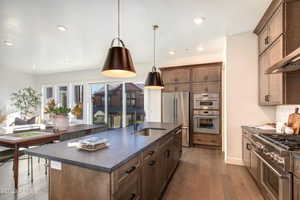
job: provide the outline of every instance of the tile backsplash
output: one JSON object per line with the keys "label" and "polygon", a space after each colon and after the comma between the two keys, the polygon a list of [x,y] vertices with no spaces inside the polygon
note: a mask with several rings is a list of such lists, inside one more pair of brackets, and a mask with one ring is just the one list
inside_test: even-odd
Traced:
{"label": "tile backsplash", "polygon": [[276,121],[283,122],[287,122],[288,120],[288,116],[295,111],[295,108],[300,108],[300,105],[280,105],[282,106],[277,106],[276,109]]}

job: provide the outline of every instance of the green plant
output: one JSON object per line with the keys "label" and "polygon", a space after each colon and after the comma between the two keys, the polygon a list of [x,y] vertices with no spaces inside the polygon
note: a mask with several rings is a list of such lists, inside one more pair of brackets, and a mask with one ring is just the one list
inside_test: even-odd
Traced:
{"label": "green plant", "polygon": [[56,107],[55,109],[54,107],[53,113],[56,115],[62,115],[67,116],[71,111],[71,109],[70,108],[62,107]]}
{"label": "green plant", "polygon": [[41,94],[37,91],[31,87],[27,87],[29,88],[24,88],[19,90],[16,92],[11,94],[12,107],[13,106],[20,112],[21,116],[25,118],[29,116],[27,115],[31,115],[36,113],[41,103]]}

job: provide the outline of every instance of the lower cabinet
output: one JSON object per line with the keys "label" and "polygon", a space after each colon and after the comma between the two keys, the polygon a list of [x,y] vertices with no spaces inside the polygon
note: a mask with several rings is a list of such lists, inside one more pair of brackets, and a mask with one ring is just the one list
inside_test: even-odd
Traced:
{"label": "lower cabinet", "polygon": [[294,198],[292,199],[296,200],[300,200],[300,179],[298,177],[294,176],[293,179],[293,185],[294,189],[293,187],[294,195],[293,193]]}
{"label": "lower cabinet", "polygon": [[251,166],[250,162],[251,164],[251,143],[249,139],[248,139],[244,134],[242,138],[243,146],[243,150],[242,154],[243,160],[245,167],[247,167],[249,170]]}
{"label": "lower cabinet", "polygon": [[175,170],[181,156],[181,136],[182,132],[180,131],[171,137],[167,139],[160,144],[155,146],[156,151],[150,155],[145,157],[144,158],[142,169],[142,200],[154,200],[159,199],[164,189]]}

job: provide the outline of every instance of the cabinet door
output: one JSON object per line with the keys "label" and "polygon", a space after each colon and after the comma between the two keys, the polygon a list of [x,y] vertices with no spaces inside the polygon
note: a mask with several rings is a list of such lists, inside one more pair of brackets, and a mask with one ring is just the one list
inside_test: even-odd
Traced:
{"label": "cabinet door", "polygon": [[260,54],[268,47],[269,43],[268,30],[268,26],[264,26],[266,27],[259,33],[258,38],[259,48],[259,52]]}
{"label": "cabinet door", "polygon": [[242,157],[243,155],[243,161],[245,165],[248,169],[250,169],[251,157],[251,144],[249,140],[244,136],[242,137],[243,141],[243,152]]}
{"label": "cabinet door", "polygon": [[200,67],[197,67],[192,69],[192,82],[200,82],[215,81],[219,81],[221,78],[221,67],[219,66],[204,66]]}
{"label": "cabinet door", "polygon": [[251,165],[250,172],[256,181],[257,181],[260,179],[258,178],[259,174],[259,160],[255,153],[252,150],[251,153],[251,157],[250,161],[251,159],[250,163]]}
{"label": "cabinet door", "polygon": [[272,17],[269,22],[269,33],[270,43],[273,43],[283,32],[283,7],[281,4],[277,10]]}
{"label": "cabinet door", "polygon": [[300,179],[298,177],[294,176],[293,181],[294,182],[293,186],[294,188],[293,187],[294,194],[294,198],[292,199],[296,200],[300,200]]}
{"label": "cabinet door", "polygon": [[142,170],[142,192],[143,200],[155,200],[156,198],[157,193],[156,188],[156,175],[155,177],[156,171],[156,166],[157,162],[156,159],[151,158],[149,159],[144,161],[144,164]]}
{"label": "cabinet door", "polygon": [[259,57],[259,101],[260,105],[268,105],[269,103],[269,75],[265,74],[266,71],[270,65],[269,64],[269,53],[270,52],[266,51]]}
{"label": "cabinet door", "polygon": [[162,75],[164,83],[185,83],[190,81],[190,69],[167,69],[169,70],[164,70],[162,73]]}
{"label": "cabinet door", "polygon": [[206,93],[208,92],[208,88],[206,84],[204,82],[202,83],[193,83],[191,87],[191,91],[194,93]]}
{"label": "cabinet door", "polygon": [[[283,102],[283,74],[281,73],[277,74],[272,74],[268,75],[269,77],[269,90],[270,100],[269,104],[271,105],[275,105],[282,104]],[[269,53],[270,67],[277,63],[278,62],[283,58],[283,39],[281,36],[270,48]]]}

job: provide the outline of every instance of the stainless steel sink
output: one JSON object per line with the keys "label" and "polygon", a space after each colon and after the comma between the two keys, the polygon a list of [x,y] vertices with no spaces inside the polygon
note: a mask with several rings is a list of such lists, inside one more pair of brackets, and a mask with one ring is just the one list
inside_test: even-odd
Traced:
{"label": "stainless steel sink", "polygon": [[145,136],[150,136],[154,135],[161,134],[162,129],[163,130],[167,130],[166,129],[158,128],[145,128],[147,129],[143,129],[139,131],[134,133],[135,134]]}

